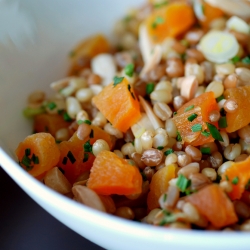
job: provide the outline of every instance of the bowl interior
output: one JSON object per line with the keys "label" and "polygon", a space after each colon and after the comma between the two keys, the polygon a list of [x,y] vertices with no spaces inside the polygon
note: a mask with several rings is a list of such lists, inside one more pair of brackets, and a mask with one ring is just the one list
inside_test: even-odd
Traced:
{"label": "bowl interior", "polygon": [[[205,249],[218,249],[226,245],[228,249],[234,249],[240,244],[246,250],[249,237],[243,234],[229,233],[170,231],[165,229],[142,225],[140,223],[130,222],[101,213],[76,203],[50,190],[23,171],[16,162],[14,151],[18,143],[32,132],[32,121],[25,119],[22,115],[22,110],[25,106],[27,95],[34,90],[45,90],[49,95],[49,84],[53,81],[64,77],[68,64],[67,56],[71,48],[84,37],[99,32],[109,34],[115,21],[124,14],[127,8],[139,4],[143,0],[137,1],[129,0],[123,1],[107,0],[103,1],[97,0],[86,1],[80,0],[49,0],[25,0],[19,1],[5,0],[0,2],[0,21],[5,17],[6,29],[0,31],[0,115],[1,119],[0,132],[0,164],[11,177],[37,202],[45,209],[62,222],[83,236],[108,249],[166,249],[166,246],[170,249],[198,249],[201,245]],[[1,13],[8,13],[8,15],[1,15]],[[205,246],[203,241],[207,242]]]}

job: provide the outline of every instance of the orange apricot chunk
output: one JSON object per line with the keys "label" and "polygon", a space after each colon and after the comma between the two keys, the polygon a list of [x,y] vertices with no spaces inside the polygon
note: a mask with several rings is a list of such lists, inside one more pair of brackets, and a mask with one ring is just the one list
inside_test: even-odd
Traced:
{"label": "orange apricot chunk", "polygon": [[112,83],[107,86],[97,95],[93,98],[93,102],[96,106],[101,112],[112,124],[116,128],[125,133],[132,125],[138,121],[141,115],[140,112],[140,105],[132,87],[126,78],[120,78],[120,82],[118,84]]}
{"label": "orange apricot chunk", "polygon": [[[211,134],[209,135],[205,135],[207,134],[202,132],[208,131],[207,122],[213,125],[218,129],[218,123],[213,121],[213,123],[209,121],[209,116],[210,112],[215,110],[220,111],[218,106],[213,92],[207,92],[191,100],[185,104],[178,110],[176,115],[173,118],[173,120],[176,125],[178,132],[179,132],[183,142],[190,145],[197,146],[202,145],[209,142],[215,141]],[[195,126],[201,124],[201,128],[198,132],[193,132]],[[197,117],[191,121],[190,122],[190,117],[195,116]]]}
{"label": "orange apricot chunk", "polygon": [[81,42],[71,51],[70,56],[71,62],[71,66],[68,74],[71,75],[77,74],[78,72],[84,68],[84,62],[81,61],[87,60],[89,62],[91,58],[101,53],[105,53],[109,51],[110,49],[110,45],[108,41],[104,35],[100,34],[96,34],[96,35],[89,37]]}
{"label": "orange apricot chunk", "polygon": [[159,199],[162,194],[167,191],[168,185],[169,187],[169,182],[171,179],[176,177],[176,165],[172,164],[167,166],[166,166],[159,170],[153,175],[152,180],[150,184],[150,191],[148,194],[147,201],[148,209],[151,210],[159,207]]}
{"label": "orange apricot chunk", "polygon": [[97,194],[106,195],[116,194],[121,195],[127,195],[138,194],[142,192],[142,177],[139,171],[135,166],[131,165],[124,159],[119,158],[115,153],[108,151],[101,151],[97,156],[90,171],[90,176],[87,184],[90,189],[94,190]]}
{"label": "orange apricot chunk", "polygon": [[227,113],[226,116],[227,124],[226,131],[230,133],[240,129],[250,123],[250,116],[248,115],[250,112],[250,86],[244,86],[240,87],[227,89],[225,90],[224,95],[225,99],[230,99],[235,100],[238,105],[238,107],[235,112],[231,113]]}
{"label": "orange apricot chunk", "polygon": [[188,30],[195,22],[195,18],[192,7],[186,3],[182,2],[174,2],[167,5],[158,9],[155,9],[152,13],[146,20],[146,25],[148,33],[153,43],[160,43],[167,37],[176,37],[182,34]]}
{"label": "orange apricot chunk", "polygon": [[212,21],[218,18],[223,17],[224,13],[222,10],[218,8],[211,5],[205,1],[203,1],[202,5],[203,15],[204,13],[204,17],[201,21],[200,19],[199,22],[201,25],[203,27],[207,29],[209,28]]}
{"label": "orange apricot chunk", "polygon": [[46,172],[57,165],[60,157],[60,152],[54,138],[51,134],[47,133],[37,133],[28,136],[19,144],[15,152],[20,163],[20,165],[32,175],[36,177]]}
{"label": "orange apricot chunk", "polygon": [[240,199],[247,185],[249,186],[250,184],[250,158],[249,156],[246,160],[238,162],[232,163],[232,165],[227,169],[226,170],[222,177],[222,180],[228,180],[231,182],[233,190],[228,194],[231,199],[233,200]]}
{"label": "orange apricot chunk", "polygon": [[53,114],[49,114],[43,113],[45,114],[40,114],[35,116],[34,119],[34,123],[33,127],[35,132],[37,133],[42,132],[47,132],[51,134],[51,135],[55,137],[56,132],[60,129],[69,127],[70,123],[70,122],[65,121],[62,115]]}
{"label": "orange apricot chunk", "polygon": [[92,152],[92,146],[95,141],[99,139],[102,139],[106,141],[111,149],[112,149],[114,145],[114,141],[110,135],[102,129],[94,125],[90,125],[92,132],[87,138],[83,139],[79,139],[76,131],[73,135],[68,141],[64,141],[59,144],[59,149],[61,153],[59,163],[58,161],[58,166],[62,168],[66,177],[70,183],[74,183],[79,175],[85,172],[90,170],[94,161],[95,157]]}
{"label": "orange apricot chunk", "polygon": [[235,213],[233,204],[221,188],[216,184],[212,184],[203,188],[197,192],[190,195],[185,198],[185,200],[193,204],[201,214],[205,216],[216,228],[221,228],[232,224],[238,221],[237,215]]}

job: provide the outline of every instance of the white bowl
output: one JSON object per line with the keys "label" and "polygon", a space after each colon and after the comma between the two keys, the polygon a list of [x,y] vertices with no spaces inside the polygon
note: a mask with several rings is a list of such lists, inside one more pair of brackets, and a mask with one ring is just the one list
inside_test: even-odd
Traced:
{"label": "white bowl", "polygon": [[155,227],[125,220],[90,209],[58,194],[49,189],[26,173],[16,162],[14,151],[20,141],[32,132],[31,122],[22,116],[22,110],[25,105],[27,94],[34,90],[40,89],[48,91],[50,82],[64,77],[67,67],[67,54],[73,46],[84,37],[99,31],[109,33],[115,20],[121,16],[129,6],[135,5],[133,0],[120,1],[110,0],[101,1],[95,0],[88,1],[78,0],[27,0],[17,1],[1,0],[0,5],[0,114],[1,119],[0,128],[0,164],[3,168],[24,191],[53,216],[79,234],[107,249],[142,249],[146,250],[159,249],[233,249],[249,249],[250,238],[248,233],[168,230],[164,228]]}

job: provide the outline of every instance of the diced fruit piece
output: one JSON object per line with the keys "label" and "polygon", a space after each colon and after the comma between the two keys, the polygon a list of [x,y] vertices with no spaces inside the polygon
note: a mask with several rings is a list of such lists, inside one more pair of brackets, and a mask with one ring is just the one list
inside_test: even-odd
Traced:
{"label": "diced fruit piece", "polygon": [[101,112],[112,124],[116,128],[125,133],[132,125],[138,121],[141,115],[140,112],[140,106],[139,102],[136,97],[132,87],[129,83],[127,79],[122,77],[120,78],[115,78],[114,82],[105,87],[97,96],[93,97],[93,102],[96,106]]}
{"label": "diced fruit piece", "polygon": [[159,207],[159,199],[162,194],[167,191],[167,189],[169,185],[169,181],[176,176],[176,166],[172,164],[173,165],[170,165],[166,166],[159,170],[153,175],[152,180],[150,184],[150,191],[148,194],[147,201],[148,209],[151,210]]}
{"label": "diced fruit piece", "polygon": [[216,184],[212,184],[205,187],[197,192],[185,197],[185,199],[194,205],[202,215],[203,215],[217,228],[221,228],[229,225],[234,223],[238,221],[234,208],[233,204],[221,188]]}
{"label": "diced fruit piece", "polygon": [[44,113],[45,114],[42,114],[35,116],[34,120],[34,124],[33,126],[36,133],[42,132],[46,132],[51,134],[51,135],[55,137],[56,132],[60,129],[69,127],[70,123],[64,120],[63,116],[61,115],[48,114]]}
{"label": "diced fruit piece", "polygon": [[222,10],[213,6],[209,4],[205,1],[202,1],[202,4],[200,4],[201,11],[203,12],[203,17],[201,18],[198,17],[200,23],[203,27],[207,29],[209,28],[212,21],[218,18],[223,17],[224,14]]}
{"label": "diced fruit piece", "polygon": [[73,135],[68,141],[64,141],[59,144],[59,148],[61,153],[60,159],[58,165],[60,167],[64,170],[66,178],[71,182],[69,183],[74,183],[78,176],[84,172],[90,170],[91,167],[95,158],[92,152],[92,146],[95,141],[99,139],[103,139],[108,143],[110,148],[112,149],[114,142],[111,136],[103,130],[96,126],[90,125],[92,131],[92,135],[88,136],[87,138],[83,140],[79,139],[76,131]]}
{"label": "diced fruit piece", "polygon": [[[194,14],[191,6],[185,3],[177,2],[168,4],[164,7],[155,10],[146,20],[146,24],[148,32],[152,42],[156,43],[160,43],[167,37],[176,37],[182,34],[190,28],[194,24],[195,20]],[[180,21],[184,19],[186,21]]]}
{"label": "diced fruit piece", "polygon": [[93,190],[97,193],[103,195],[112,195],[110,194],[127,195],[138,194],[142,192],[142,177],[139,171],[135,166],[131,165],[125,160],[120,158],[112,152],[108,151],[101,151],[97,156],[93,164],[88,182],[88,187]]}
{"label": "diced fruit piece", "polygon": [[105,36],[101,34],[97,34],[84,40],[73,49],[70,53],[71,63],[71,67],[69,73],[69,75],[73,75],[77,73],[82,69],[84,68],[84,63],[80,61],[88,60],[101,53],[105,53],[109,51],[110,47],[109,43]]}
{"label": "diced fruit piece", "polygon": [[224,95],[225,99],[231,99],[236,101],[238,105],[238,107],[236,111],[232,113],[227,113],[226,116],[227,122],[227,126],[226,131],[230,133],[240,129],[250,123],[250,116],[245,114],[250,114],[250,86],[244,86],[242,87],[232,88],[225,90]]}
{"label": "diced fruit piece", "polygon": [[246,160],[238,162],[232,163],[232,165],[227,169],[223,175],[223,176],[222,180],[226,180],[228,179],[231,183],[233,188],[232,192],[229,193],[229,195],[232,200],[239,199],[240,199],[244,191],[247,186],[250,186],[250,158],[249,156]]}
{"label": "diced fruit piece", "polygon": [[[185,104],[178,110],[176,115],[174,115],[173,120],[176,125],[181,138],[178,138],[185,143],[195,146],[203,145],[203,144],[214,141],[214,139],[210,133],[207,124],[208,122],[218,128],[217,122],[213,123],[209,121],[209,115],[211,111],[220,111],[218,106],[213,92],[207,92],[191,100]],[[196,130],[198,132],[192,132]]]}
{"label": "diced fruit piece", "polygon": [[29,172],[29,173],[35,177],[37,177],[42,174],[49,170],[53,167],[57,165],[60,157],[60,152],[54,138],[51,134],[47,133],[37,133],[26,137],[23,142],[21,142],[15,151],[21,166]]}

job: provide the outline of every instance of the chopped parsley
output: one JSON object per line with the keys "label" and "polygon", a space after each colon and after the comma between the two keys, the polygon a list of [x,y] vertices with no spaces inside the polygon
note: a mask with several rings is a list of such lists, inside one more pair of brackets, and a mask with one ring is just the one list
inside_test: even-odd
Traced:
{"label": "chopped parsley", "polygon": [[187,120],[191,122],[198,117],[198,115],[194,113],[195,114],[191,114],[187,119],[189,119]]}
{"label": "chopped parsley", "polygon": [[211,133],[205,130],[201,132],[202,135],[206,137],[209,137]]}
{"label": "chopped parsley", "polygon": [[59,115],[63,115],[64,111],[63,109],[58,109],[57,112]]}
{"label": "chopped parsley", "polygon": [[30,148],[26,148],[25,151],[25,155],[28,156],[29,156],[31,152]]}
{"label": "chopped parsley", "polygon": [[73,165],[76,160],[72,152],[70,150],[67,155],[68,158]]}
{"label": "chopped parsley", "polygon": [[58,106],[53,102],[51,102],[47,104],[47,107],[50,109],[48,110],[53,110]]}
{"label": "chopped parsley", "polygon": [[177,114],[176,110],[174,113],[173,111],[173,116],[177,115]]}
{"label": "chopped parsley", "polygon": [[225,116],[222,117],[221,116],[218,122],[219,128],[226,128],[227,126],[227,121]]}
{"label": "chopped parsley", "polygon": [[189,111],[193,109],[194,109],[194,105],[189,105],[191,106],[186,107],[184,111],[185,112]]}
{"label": "chopped parsley", "polygon": [[229,181],[229,177],[226,175],[225,177],[227,181]]}
{"label": "chopped parsley", "polygon": [[222,95],[218,97],[217,96],[216,101],[217,103],[224,99],[225,99],[224,95]]}
{"label": "chopped parsley", "polygon": [[211,148],[209,147],[202,147],[200,150],[202,154],[211,154]]}
{"label": "chopped parsley", "polygon": [[246,64],[250,64],[250,57],[248,56],[242,59],[242,63]]}
{"label": "chopped parsley", "polygon": [[63,170],[61,167],[58,167],[58,169],[62,172],[60,173],[65,174],[64,168]]}
{"label": "chopped parsley", "polygon": [[169,149],[165,151],[164,154],[166,156],[172,153],[174,153],[174,150],[173,149]]}
{"label": "chopped parsley", "polygon": [[68,158],[66,157],[64,157],[62,161],[62,164],[65,165],[67,164]]}
{"label": "chopped parsley", "polygon": [[30,163],[31,165],[31,160],[28,156],[24,155],[22,159],[21,164],[22,164],[28,169],[32,168],[31,167]]}
{"label": "chopped parsley", "polygon": [[85,153],[84,154],[83,163],[88,161],[89,158],[89,154]]}
{"label": "chopped parsley", "polygon": [[231,59],[232,63],[234,64],[240,61],[240,57],[236,55],[236,56]]}
{"label": "chopped parsley", "polygon": [[232,181],[233,186],[234,185],[237,185],[239,181],[239,178],[238,177],[234,177]]}
{"label": "chopped parsley", "polygon": [[202,131],[202,125],[200,124],[194,124],[191,128],[192,132],[197,132]]}
{"label": "chopped parsley", "polygon": [[155,29],[156,29],[159,24],[163,24],[164,23],[164,19],[162,17],[158,16],[159,17],[156,17],[152,24],[152,28]]}
{"label": "chopped parsley", "polygon": [[146,86],[146,94],[148,94],[148,95],[152,93],[154,89],[155,85],[154,83],[147,83]]}
{"label": "chopped parsley", "polygon": [[180,174],[178,177],[176,184],[176,186],[181,190],[179,191],[184,192],[190,187],[191,183],[191,180],[188,180],[184,175]]}
{"label": "chopped parsley", "polygon": [[167,194],[165,193],[164,192],[163,198],[163,202],[166,202],[167,198]]}
{"label": "chopped parsley", "polygon": [[159,8],[168,4],[168,1],[161,1],[163,2],[156,3],[152,6],[155,8]]}
{"label": "chopped parsley", "polygon": [[119,77],[115,76],[113,79],[114,83],[113,84],[114,87],[123,81],[124,77]]}
{"label": "chopped parsley", "polygon": [[90,142],[90,140],[88,140],[83,146],[85,152],[89,152],[92,153],[92,146]]}
{"label": "chopped parsley", "polygon": [[89,135],[90,138],[94,138],[94,132],[92,128],[91,131]]}
{"label": "chopped parsley", "polygon": [[71,117],[69,116],[67,112],[65,112],[64,114],[63,112],[63,117],[65,121],[70,122],[72,121]]}
{"label": "chopped parsley", "polygon": [[250,179],[249,179],[245,187],[246,190],[249,189],[250,185]]}
{"label": "chopped parsley", "polygon": [[161,150],[165,147],[161,146],[158,146],[157,149],[159,150]]}
{"label": "chopped parsley", "polygon": [[79,125],[84,123],[90,125],[91,125],[91,121],[89,120],[78,120],[77,123]]}
{"label": "chopped parsley", "polygon": [[159,224],[159,226],[163,226],[167,224],[169,224],[176,221],[176,217],[175,214],[172,213],[165,210],[163,210],[163,211],[165,215],[162,220]]}
{"label": "chopped parsley", "polygon": [[124,69],[125,74],[130,77],[132,77],[134,73],[134,64],[131,63],[127,65],[126,66]]}
{"label": "chopped parsley", "polygon": [[210,132],[212,136],[215,140],[222,141],[222,142],[224,141],[220,133],[216,127],[214,125],[207,122],[205,123],[207,124],[209,131],[210,129]]}
{"label": "chopped parsley", "polygon": [[37,156],[34,154],[33,154],[31,159],[34,163],[35,164],[39,164],[39,160],[38,156]]}
{"label": "chopped parsley", "polygon": [[176,140],[178,141],[182,141],[182,138],[179,131],[177,131],[177,135]]}

